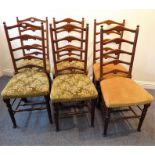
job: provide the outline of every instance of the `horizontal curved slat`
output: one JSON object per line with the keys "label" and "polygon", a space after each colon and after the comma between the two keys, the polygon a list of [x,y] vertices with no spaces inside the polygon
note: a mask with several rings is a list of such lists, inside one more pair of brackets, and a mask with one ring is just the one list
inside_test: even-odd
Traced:
{"label": "horizontal curved slat", "polygon": [[86,29],[84,28],[79,27],[72,24],[67,24],[62,26],[61,26],[54,29],[52,30],[54,31],[62,29],[68,31],[68,32],[72,31],[76,29],[86,31]]}
{"label": "horizontal curved slat", "polygon": [[[29,27],[30,28],[25,28],[20,30],[21,32],[30,31],[38,31],[40,29],[36,29]],[[46,32],[46,30],[43,31]]]}
{"label": "horizontal curved slat", "polygon": [[65,61],[74,61],[85,62],[85,61],[77,58],[69,57],[71,58],[66,58],[62,60],[58,60],[57,63],[59,63]]}
{"label": "horizontal curved slat", "polygon": [[25,34],[20,36],[15,37],[8,39],[11,41],[18,39],[27,40],[31,39],[38,40],[42,40],[42,38],[38,36],[34,36]]}
{"label": "horizontal curved slat", "polygon": [[[42,29],[41,26],[38,26],[27,23],[21,23],[11,26],[7,26],[7,29],[11,29],[15,28],[20,27],[24,29],[31,28],[33,30],[41,30]],[[4,24],[5,24],[5,23],[4,22]]]}
{"label": "horizontal curved slat", "polygon": [[70,56],[74,55],[77,56],[81,56],[81,54],[78,54],[70,52],[68,53],[58,55],[61,57],[64,56]]}
{"label": "horizontal curved slat", "polygon": [[103,32],[105,33],[113,31],[119,31],[117,32],[124,31],[128,31],[134,33],[136,32],[136,30],[130,29],[123,26],[115,26],[115,27],[108,29],[104,29]]}
{"label": "horizontal curved slat", "polygon": [[[117,31],[113,30],[112,31],[104,32],[105,33],[108,35],[110,34],[114,34],[121,35],[121,33]],[[100,33],[101,32],[97,32],[96,35],[99,35]]]}
{"label": "horizontal curved slat", "polygon": [[[103,56],[110,55],[108,54],[113,54],[117,55],[122,53],[123,54],[132,55],[132,53],[122,50],[118,49],[113,49],[115,50],[112,50],[109,52],[103,54]],[[103,50],[104,50],[104,49],[103,48]]]}
{"label": "horizontal curved slat", "polygon": [[[107,39],[109,38],[105,39],[102,41],[105,42],[112,40],[113,39]],[[96,44],[99,44],[100,42],[101,41],[96,41]]]}
{"label": "horizontal curved slat", "polygon": [[24,59],[28,59],[29,60],[34,59],[38,59],[43,61],[43,58],[36,57],[29,54],[30,55],[28,55],[15,59],[15,61],[18,61]]}
{"label": "horizontal curved slat", "polygon": [[115,74],[119,72],[127,74],[129,74],[129,72],[120,70],[118,69],[113,69],[113,70],[106,72],[103,73],[103,75],[108,75],[106,74],[114,73]]}
{"label": "horizontal curved slat", "polygon": [[38,48],[42,46],[35,44],[33,45],[27,45],[13,49],[11,50],[14,51],[15,51],[23,49],[29,50],[32,49],[43,50],[43,48]]}
{"label": "horizontal curved slat", "polygon": [[[28,53],[30,54],[24,54],[27,55],[43,55],[43,52],[35,51],[31,52]],[[45,55],[48,55],[46,52]]]}
{"label": "horizontal curved slat", "polygon": [[35,67],[40,69],[44,69],[45,68],[40,66],[34,65],[26,65],[24,66],[16,68],[18,69],[18,70],[26,68],[31,68]]}
{"label": "horizontal curved slat", "polygon": [[33,22],[41,22],[45,23],[46,21],[47,20],[42,20],[34,17],[31,17],[21,20],[18,19],[18,22],[28,22],[26,21]]}
{"label": "horizontal curved slat", "polygon": [[112,60],[112,61],[104,63],[104,64],[101,65],[104,66],[111,64],[116,64],[114,65],[121,63],[128,65],[131,65],[129,64],[131,63],[120,60]]}
{"label": "horizontal curved slat", "polygon": [[110,43],[114,43],[119,44],[123,42],[131,44],[134,44],[134,42],[129,41],[125,39],[119,38],[113,38],[115,39],[111,39],[108,41],[104,41],[103,39],[103,45],[109,44]]}
{"label": "horizontal curved slat", "polygon": [[60,69],[57,71],[62,72],[66,70],[77,70],[85,72],[83,71],[85,70],[77,67],[67,67],[63,69]]}
{"label": "horizontal curved slat", "polygon": [[[74,30],[69,31],[72,32],[82,33],[82,30],[72,29]],[[60,29],[62,30],[56,30],[56,34],[57,32],[58,34],[66,31],[65,29]]]}
{"label": "horizontal curved slat", "polygon": [[[104,47],[103,49],[104,51],[115,50],[112,48],[108,47]],[[101,49],[97,49],[96,52],[99,52],[100,50]]]}
{"label": "horizontal curved slat", "polygon": [[66,41],[70,42],[74,40],[82,42],[86,42],[87,41],[73,36],[67,36],[60,39],[54,40],[53,41],[55,42]]}
{"label": "horizontal curved slat", "polygon": [[84,50],[78,47],[71,45],[67,45],[65,46],[64,46],[60,48],[56,51],[54,52],[57,53],[64,51],[77,51],[86,52]]}
{"label": "horizontal curved slat", "polygon": [[72,23],[70,22],[75,22],[81,24],[83,23],[80,21],[75,20],[71,18],[65,18],[65,19],[57,21],[54,22],[57,24],[63,22]]}
{"label": "horizontal curved slat", "polygon": [[106,21],[98,22],[97,21],[96,25],[106,24],[109,25],[113,24],[122,25],[123,27],[123,23],[116,22],[112,20],[104,20]]}
{"label": "horizontal curved slat", "polygon": [[[115,59],[117,58],[109,55],[107,55],[103,57],[106,58],[104,59],[111,58]],[[95,60],[99,60],[100,58],[101,57],[96,57]]]}

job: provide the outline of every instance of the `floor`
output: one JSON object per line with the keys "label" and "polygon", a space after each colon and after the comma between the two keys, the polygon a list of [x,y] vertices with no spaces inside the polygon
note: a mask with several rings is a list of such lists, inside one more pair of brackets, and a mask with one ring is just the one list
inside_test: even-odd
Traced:
{"label": "floor", "polygon": [[[136,130],[138,122],[137,120],[130,120],[126,121],[124,120],[109,124],[108,137],[103,137],[102,133],[103,131],[103,124],[101,112],[96,108],[95,123],[95,127],[93,128],[90,127],[90,122],[86,116],[70,118],[62,119],[60,122],[60,126],[62,130],[59,132],[55,132],[55,127],[53,123],[53,125],[49,124],[47,113],[46,111],[41,111],[18,113],[16,114],[16,118],[18,126],[18,129],[13,129],[11,121],[9,117],[7,109],[1,98],[0,99],[0,145],[29,145],[27,146],[36,145],[49,145],[47,146],[56,145],[115,145],[133,145],[131,146],[140,145],[155,145],[155,104],[152,104],[148,111],[147,115],[142,128],[142,132],[137,132]],[[9,79],[6,75],[0,78],[0,91],[2,90]],[[155,90],[149,90],[149,92],[155,96]]]}

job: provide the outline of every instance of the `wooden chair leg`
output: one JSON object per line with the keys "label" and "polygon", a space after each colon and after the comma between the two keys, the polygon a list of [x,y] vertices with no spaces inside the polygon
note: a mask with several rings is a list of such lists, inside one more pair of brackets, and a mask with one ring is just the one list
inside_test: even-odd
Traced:
{"label": "wooden chair leg", "polygon": [[8,109],[9,114],[13,124],[13,128],[17,128],[17,126],[16,122],[12,108],[11,104],[10,103],[10,99],[3,99],[4,103],[5,102]]}
{"label": "wooden chair leg", "polygon": [[138,131],[140,132],[141,130],[142,125],[146,115],[148,108],[150,105],[151,104],[146,104],[146,106],[145,104],[140,118],[137,130]]}
{"label": "wooden chair leg", "polygon": [[105,137],[107,135],[107,131],[110,119],[110,115],[111,109],[106,107],[105,111],[106,109],[105,113],[104,126],[104,133],[103,133]]}
{"label": "wooden chair leg", "polygon": [[96,107],[99,109],[101,108],[101,103],[100,105],[102,97],[100,86],[98,81],[96,81],[95,84],[96,87],[98,92],[98,95]]}
{"label": "wooden chair leg", "polygon": [[54,116],[56,128],[56,131],[59,131],[59,103],[54,103]]}
{"label": "wooden chair leg", "polygon": [[95,104],[96,100],[91,100],[91,127],[94,127],[94,123],[95,111]]}
{"label": "wooden chair leg", "polygon": [[44,98],[45,98],[47,110],[49,119],[49,121],[52,125],[53,122],[53,119],[52,118],[50,104],[50,100],[49,96],[45,96]]}

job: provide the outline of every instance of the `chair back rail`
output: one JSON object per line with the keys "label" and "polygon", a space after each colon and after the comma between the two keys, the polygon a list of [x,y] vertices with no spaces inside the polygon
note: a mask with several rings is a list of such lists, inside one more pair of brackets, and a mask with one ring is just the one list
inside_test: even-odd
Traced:
{"label": "chair back rail", "polygon": [[[54,31],[54,37],[56,40],[59,39],[58,36],[59,33],[63,33],[67,31],[68,33],[72,32],[76,32],[81,35],[80,36],[81,38],[79,39],[83,40],[83,33],[82,29],[84,28],[84,19],[83,17],[81,21],[80,21],[70,18],[64,18],[66,19],[56,21],[55,17],[54,19],[53,17],[53,26],[56,31]],[[59,44],[57,41],[56,45],[57,51],[59,48]],[[83,42],[81,42],[80,47],[82,50],[83,46]],[[59,60],[60,58],[59,53],[58,52],[57,57]],[[80,56],[81,58],[82,60],[82,52]],[[58,25],[62,24],[61,25],[61,26]]]}
{"label": "chair back rail", "polygon": [[[43,23],[44,25],[44,31],[42,32],[45,32],[44,36],[45,36],[44,38],[45,44],[46,58],[49,59],[49,36],[48,32],[49,34],[48,29],[48,20],[47,16],[45,20],[39,19],[35,17],[31,17],[24,19],[20,20],[22,19],[18,20],[20,19],[17,17],[16,18],[18,24],[22,23],[26,23],[30,24],[30,23],[34,25],[38,25],[35,23]],[[33,27],[29,27],[23,28],[20,27],[18,28],[20,36],[23,36],[21,35],[28,31],[36,31],[36,29],[31,28]],[[20,40],[21,42],[22,47],[24,44],[24,40],[26,40],[25,38],[23,41],[22,37]],[[24,55],[26,54],[24,48],[23,51],[23,55]],[[37,38],[36,39],[37,41]]]}
{"label": "chair back rail", "polygon": [[[112,73],[116,74],[117,73],[124,73],[128,76],[126,77],[132,77],[132,70],[134,59],[136,47],[138,36],[139,30],[139,26],[137,26],[137,28],[135,30],[126,28],[127,27],[118,26],[108,29],[104,30],[103,27],[104,26],[101,26],[100,35],[100,80],[103,80],[105,75]],[[133,33],[134,34],[134,38],[133,41],[132,41],[125,39],[120,38],[116,38],[106,41],[104,41],[104,34],[108,31],[112,31],[110,30],[123,31],[123,32],[126,31],[129,33]],[[107,45],[111,43],[117,43],[115,44],[125,43],[130,44],[132,47],[131,51],[122,50],[118,48],[119,49],[114,49],[107,47],[103,47],[105,46],[109,46]],[[123,71],[119,69],[114,69],[110,71],[106,72],[103,73],[104,67],[110,64],[116,65],[119,64],[124,64],[129,66],[128,69],[128,71]],[[123,54],[130,56],[130,62],[125,61],[123,60],[117,59],[113,59],[107,62],[104,62],[105,57],[108,56],[110,55],[108,54],[125,55]]]}
{"label": "chair back rail", "polygon": [[[72,72],[70,73],[75,73],[75,70],[77,70],[81,71],[81,73],[87,74],[87,59],[88,41],[88,23],[86,27],[87,28],[81,28],[79,27],[77,28],[83,31],[82,33],[85,35],[85,38],[79,38],[72,36],[67,36],[60,39],[58,39],[54,38],[56,29],[52,27],[52,24],[50,24],[51,44],[52,42],[53,59],[55,72],[55,76],[59,75],[60,74],[64,71],[70,70]],[[73,61],[80,62],[84,63],[84,67],[82,68],[75,67],[71,66],[61,69],[58,69],[57,65],[62,62],[66,62],[65,61],[71,62]],[[84,43],[85,45],[82,50],[81,47],[77,47],[69,44],[68,46],[68,44],[60,48],[57,48],[57,43],[61,41],[66,41],[70,42],[74,40],[76,40]],[[76,28],[76,26],[70,27],[70,24],[68,24],[69,28],[68,30],[66,24],[65,27],[68,31],[71,28]],[[84,59],[81,58],[81,53],[84,53]],[[59,54],[59,60],[57,56],[57,55]],[[74,52],[78,52],[79,53],[74,53]],[[68,53],[63,53],[66,52]],[[66,56],[65,58],[63,57]],[[76,56],[78,57],[73,57]]]}
{"label": "chair back rail", "polygon": [[[26,68],[30,68],[35,67],[41,69],[46,72],[46,61],[45,57],[46,53],[45,52],[44,35],[44,26],[42,22],[40,26],[33,25],[28,23],[21,23],[11,26],[7,26],[5,22],[4,23],[4,28],[8,44],[10,52],[11,58],[12,58],[13,66],[16,74],[17,72],[18,74],[19,70]],[[14,29],[22,28],[23,27],[28,27],[32,28],[41,32],[41,37],[39,36],[24,35],[20,35],[16,37],[10,37],[9,33],[11,32],[9,31],[14,31]],[[26,65],[18,68],[17,61],[22,60],[28,59],[29,60],[34,58],[40,60],[42,60],[43,64],[43,67],[41,67],[37,65]],[[29,39],[33,39],[35,40],[36,38],[40,40],[41,42],[41,44],[23,45],[22,46],[22,42],[20,46],[21,47],[13,48],[13,43],[22,38],[24,41],[24,39],[29,40]],[[20,50],[28,50],[30,51],[35,49],[40,51],[35,51],[35,54],[39,54],[43,57],[38,57],[30,54],[26,54],[22,56],[18,57],[15,54],[17,50],[20,54]],[[33,51],[32,54],[34,54]]]}
{"label": "chair back rail", "polygon": [[[70,36],[66,36],[62,38],[56,40],[55,38],[54,40],[52,41],[56,43],[56,47],[58,47],[56,51],[55,51],[59,57],[57,55],[57,59],[61,59],[60,57],[63,55],[59,54],[61,52],[68,51],[68,55],[71,55],[71,52],[72,51],[79,51],[80,55],[78,55],[82,60],[82,55],[83,51],[84,51],[82,46],[78,47],[74,45],[68,45],[63,47],[57,46],[60,42],[69,41],[67,42],[77,41],[81,44],[80,45],[86,42],[86,40],[82,38],[79,38],[74,36],[68,35]],[[86,28],[83,28],[83,29],[80,27],[73,25],[69,24],[65,24],[67,25],[64,25],[60,27],[53,29],[54,33],[57,33],[57,30],[63,29],[64,33],[66,31],[70,32],[71,31],[80,31],[83,35],[83,31],[86,31]],[[72,54],[73,55],[74,55],[76,54]]]}
{"label": "chair back rail", "polygon": [[[111,20],[107,20],[99,22],[96,21],[96,18],[94,21],[94,45],[93,60],[93,64],[94,64],[96,63],[98,59],[97,56],[98,58],[97,54],[99,54],[100,50],[96,48],[97,44],[101,43],[100,42],[100,41],[97,41],[97,40],[100,35],[100,31],[96,31],[98,30],[96,29],[102,25],[105,26],[103,25],[108,25],[108,26],[112,25],[117,26],[125,26],[125,21],[124,19],[122,23]],[[115,29],[111,29],[111,30],[105,32],[105,34],[110,35],[114,34],[118,35],[119,38],[123,38],[123,31],[116,31]],[[117,46],[119,46],[119,49],[121,49],[121,43]],[[116,59],[119,59],[119,55],[117,55]],[[106,40],[108,40],[110,39],[104,38],[106,42]],[[100,38],[98,39],[100,40]],[[109,57],[111,57],[110,55]]]}

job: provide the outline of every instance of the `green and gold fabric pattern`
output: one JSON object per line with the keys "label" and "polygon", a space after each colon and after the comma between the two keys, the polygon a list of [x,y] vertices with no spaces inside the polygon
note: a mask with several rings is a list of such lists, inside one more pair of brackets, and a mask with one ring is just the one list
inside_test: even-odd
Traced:
{"label": "green and gold fabric pattern", "polygon": [[45,72],[39,72],[32,69],[30,69],[23,72],[19,73],[13,76],[9,82],[7,84],[1,93],[2,97],[5,98],[15,98],[28,97],[43,96],[49,94],[49,80]]}
{"label": "green and gold fabric pattern", "polygon": [[53,103],[58,102],[77,101],[81,101],[86,100],[93,99],[97,98],[98,94],[96,89],[94,85],[88,76],[83,74],[64,74],[66,75],[61,75],[56,77],[53,82],[52,89],[50,96]]}

